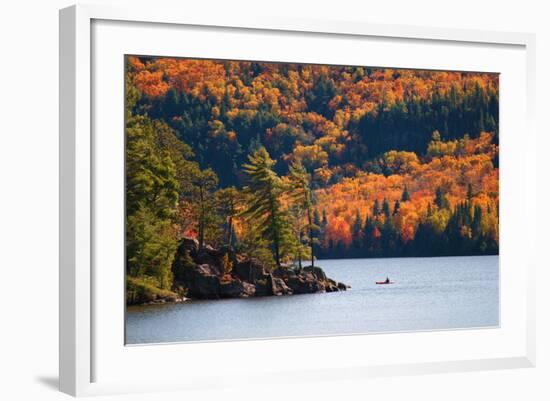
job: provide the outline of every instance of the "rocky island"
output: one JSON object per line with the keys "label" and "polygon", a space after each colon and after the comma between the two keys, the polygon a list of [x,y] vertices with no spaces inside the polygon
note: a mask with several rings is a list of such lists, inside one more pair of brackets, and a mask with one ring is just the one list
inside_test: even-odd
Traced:
{"label": "rocky island", "polygon": [[179,244],[172,267],[174,278],[174,283],[171,291],[153,291],[142,285],[137,285],[130,280],[127,284],[127,301],[128,305],[147,304],[155,304],[171,302],[181,302],[188,299],[208,299],[241,298],[269,296],[275,296],[345,291],[351,287],[327,277],[321,267],[315,266],[308,266],[301,268],[285,266],[271,270],[256,259],[240,253],[235,252],[232,248],[227,246],[216,249],[207,245],[199,249],[197,239],[185,238]]}

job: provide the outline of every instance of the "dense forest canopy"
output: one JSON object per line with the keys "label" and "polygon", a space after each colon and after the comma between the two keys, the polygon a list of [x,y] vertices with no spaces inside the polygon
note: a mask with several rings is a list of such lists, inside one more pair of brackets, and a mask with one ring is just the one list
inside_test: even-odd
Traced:
{"label": "dense forest canopy", "polygon": [[417,256],[498,254],[498,151],[499,83],[497,74],[409,70],[401,69],[138,57],[128,56],[126,70],[127,270],[133,277],[145,277],[160,288],[169,288],[173,274],[170,267],[178,240],[185,236],[197,237],[200,246],[234,246],[274,266],[318,258],[345,257]]}

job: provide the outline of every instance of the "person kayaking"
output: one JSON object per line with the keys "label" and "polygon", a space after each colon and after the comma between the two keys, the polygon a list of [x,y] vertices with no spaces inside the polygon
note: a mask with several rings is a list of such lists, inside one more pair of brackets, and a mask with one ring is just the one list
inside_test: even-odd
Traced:
{"label": "person kayaking", "polygon": [[378,281],[374,282],[378,285],[391,284],[392,284],[394,283],[390,281],[389,277],[385,277],[387,278],[383,281]]}

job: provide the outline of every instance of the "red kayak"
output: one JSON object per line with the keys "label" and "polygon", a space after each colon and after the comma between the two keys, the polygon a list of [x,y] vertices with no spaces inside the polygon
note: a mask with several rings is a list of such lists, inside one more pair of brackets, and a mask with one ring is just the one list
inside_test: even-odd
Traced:
{"label": "red kayak", "polygon": [[394,282],[393,282],[382,281],[380,282],[376,282],[377,285],[394,284]]}

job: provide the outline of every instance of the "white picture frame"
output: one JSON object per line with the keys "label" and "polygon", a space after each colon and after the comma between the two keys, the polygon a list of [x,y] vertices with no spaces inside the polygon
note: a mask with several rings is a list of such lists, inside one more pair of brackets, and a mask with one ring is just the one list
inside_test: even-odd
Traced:
{"label": "white picture frame", "polygon": [[[222,17],[186,14],[184,9],[124,8],[90,5],[79,5],[60,10],[60,390],[74,396],[141,391],[157,391],[171,389],[199,389],[209,387],[214,377],[218,386],[232,385],[231,374],[223,363],[218,372],[210,371],[200,364],[182,380],[175,376],[151,377],[147,380],[136,380],[112,373],[103,375],[101,369],[109,364],[119,371],[122,363],[130,364],[140,360],[157,363],[168,360],[172,352],[186,352],[189,356],[211,355],[215,352],[231,357],[245,353],[252,356],[263,348],[275,355],[290,344],[307,352],[320,345],[337,350],[347,347],[364,347],[386,336],[359,336],[201,344],[194,348],[171,345],[136,347],[128,353],[119,337],[113,341],[120,343],[117,350],[109,348],[104,340],[108,335],[101,307],[94,304],[94,293],[105,277],[94,273],[95,262],[102,256],[95,252],[94,239],[103,225],[97,219],[97,180],[98,156],[103,146],[94,139],[94,94],[93,79],[99,68],[94,57],[103,42],[93,40],[95,23],[122,24],[114,30],[113,46],[126,40],[120,32],[126,30],[138,36],[139,30],[154,25],[159,27],[159,35],[166,34],[161,30],[195,27],[221,31],[278,33],[321,38],[371,38],[389,41],[405,41],[467,47],[513,48],[520,71],[515,79],[523,94],[514,105],[522,110],[516,122],[502,122],[520,129],[525,147],[516,147],[509,136],[510,163],[516,161],[522,165],[516,174],[502,177],[504,195],[510,194],[510,201],[525,207],[524,195],[535,193],[535,135],[533,127],[535,73],[534,68],[535,36],[523,33],[492,32],[393,25],[377,25],[358,22],[284,19],[265,17],[228,20]],[[473,349],[477,338],[486,337],[485,341],[502,342],[499,347],[487,352],[473,352],[463,358],[420,360],[413,355],[401,360],[372,355],[373,361],[367,362],[349,357],[347,362],[335,366],[321,360],[310,366],[297,366],[290,370],[278,365],[270,369],[257,367],[252,371],[241,369],[257,382],[261,382],[263,372],[289,381],[324,380],[331,378],[361,378],[377,376],[528,367],[535,365],[535,259],[534,244],[503,241],[502,247],[509,246],[511,259],[522,254],[527,256],[521,264],[520,290],[513,296],[521,298],[516,315],[519,321],[510,330],[515,333],[505,341],[492,331],[464,331],[460,333],[388,334],[394,341],[420,345],[441,340],[442,347],[454,334]],[[526,224],[535,224],[536,209],[530,205],[523,210]],[[512,220],[500,229],[512,233],[522,223]],[[505,292],[501,292],[504,301],[515,301]],[[110,163],[109,154],[101,162]],[[521,182],[521,192],[515,186]]]}

